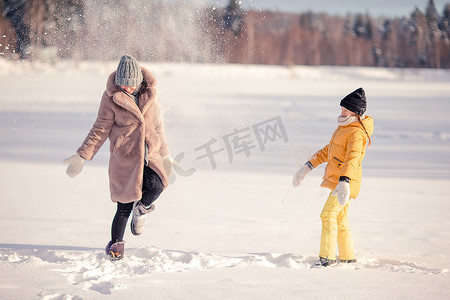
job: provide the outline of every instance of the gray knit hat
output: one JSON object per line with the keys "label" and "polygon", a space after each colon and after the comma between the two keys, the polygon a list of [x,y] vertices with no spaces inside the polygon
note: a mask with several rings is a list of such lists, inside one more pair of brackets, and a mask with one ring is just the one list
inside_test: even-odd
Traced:
{"label": "gray knit hat", "polygon": [[140,68],[135,58],[129,55],[122,55],[121,59],[117,68],[115,79],[115,83],[120,86],[126,86],[135,87],[140,85],[143,80],[143,76]]}

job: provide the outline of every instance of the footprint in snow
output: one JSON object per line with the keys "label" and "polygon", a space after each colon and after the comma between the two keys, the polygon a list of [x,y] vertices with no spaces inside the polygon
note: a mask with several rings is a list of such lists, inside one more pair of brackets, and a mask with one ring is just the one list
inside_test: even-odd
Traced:
{"label": "footprint in snow", "polygon": [[[238,255],[221,255],[206,253],[164,250],[153,247],[144,247],[133,249],[127,249],[126,256],[123,260],[112,262],[107,258],[103,251],[90,249],[80,250],[42,248],[36,249],[28,246],[22,249],[14,248],[0,248],[0,263],[15,265],[46,265],[51,264],[55,266],[54,270],[62,273],[71,284],[79,286],[85,290],[92,290],[104,295],[111,294],[113,290],[126,289],[125,285],[117,283],[117,279],[138,277],[159,272],[186,272],[197,270],[217,269],[249,266],[254,267],[312,269],[317,261],[317,257],[290,253],[253,253]],[[334,268],[343,269],[375,269],[388,272],[401,272],[434,275],[448,275],[449,269],[442,269],[430,268],[413,263],[395,260],[360,257],[357,264],[341,264]],[[51,294],[42,295],[42,299],[67,299],[67,295],[60,295]]]}

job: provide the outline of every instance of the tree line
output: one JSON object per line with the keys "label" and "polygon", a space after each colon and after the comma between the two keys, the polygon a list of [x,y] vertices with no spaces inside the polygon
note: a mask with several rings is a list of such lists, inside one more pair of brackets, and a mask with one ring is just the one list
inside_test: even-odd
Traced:
{"label": "tree line", "polygon": [[408,17],[390,18],[372,17],[368,14],[351,14],[340,16],[311,12],[297,13],[245,10],[240,6],[240,1],[231,0],[226,8],[199,6],[182,1],[176,2],[137,0],[1,0],[0,35],[0,56],[16,59],[40,59],[115,60],[123,53],[130,53],[140,60],[159,62],[236,63],[263,64],[407,67],[450,68],[450,3],[439,14],[432,0],[427,1],[424,12],[416,7]]}

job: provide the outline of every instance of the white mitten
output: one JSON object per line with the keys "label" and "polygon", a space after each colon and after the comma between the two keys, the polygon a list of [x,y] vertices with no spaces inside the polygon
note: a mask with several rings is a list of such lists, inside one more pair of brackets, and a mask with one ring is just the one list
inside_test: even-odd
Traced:
{"label": "white mitten", "polygon": [[69,164],[69,165],[66,170],[66,174],[71,177],[75,177],[76,176],[82,171],[85,160],[79,155],[77,154],[74,155],[64,160],[64,163]]}
{"label": "white mitten", "polygon": [[307,162],[297,171],[293,178],[292,185],[296,188],[305,177],[312,169],[309,162]]}
{"label": "white mitten", "polygon": [[341,206],[343,206],[348,202],[350,195],[350,186],[348,182],[344,181],[339,181],[339,182],[335,189],[332,193],[333,197],[337,195],[338,201]]}

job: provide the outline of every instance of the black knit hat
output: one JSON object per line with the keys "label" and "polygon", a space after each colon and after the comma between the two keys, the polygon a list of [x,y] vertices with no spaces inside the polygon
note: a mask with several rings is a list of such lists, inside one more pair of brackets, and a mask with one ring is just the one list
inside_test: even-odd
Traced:
{"label": "black knit hat", "polygon": [[359,88],[346,96],[341,100],[340,105],[341,106],[361,116],[365,113],[367,104],[365,94],[365,90],[364,92],[363,88]]}

